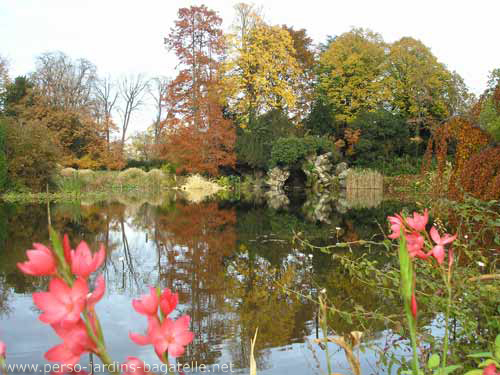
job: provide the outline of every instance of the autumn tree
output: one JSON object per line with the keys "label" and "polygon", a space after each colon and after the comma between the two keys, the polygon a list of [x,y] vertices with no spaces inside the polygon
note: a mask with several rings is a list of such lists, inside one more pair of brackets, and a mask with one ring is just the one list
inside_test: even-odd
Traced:
{"label": "autumn tree", "polygon": [[132,135],[131,139],[130,152],[132,159],[136,160],[149,161],[153,159],[154,155],[154,134],[153,136],[154,128],[154,124],[145,131],[137,132]]}
{"label": "autumn tree", "polygon": [[390,45],[387,64],[388,80],[387,80],[391,95],[391,104],[393,108],[406,117],[415,128],[415,136],[420,138],[420,130],[446,119],[451,116],[463,112],[464,105],[463,100],[467,100],[468,92],[460,76],[456,73],[451,73],[444,64],[440,63],[427,46],[418,40],[408,37],[404,37]]}
{"label": "autumn tree", "polygon": [[275,109],[290,111],[295,108],[297,96],[297,83],[300,72],[300,67],[294,56],[295,52],[292,38],[287,31],[278,26],[271,26],[263,24],[259,24],[248,32],[245,36],[245,40],[234,42],[232,56],[227,66],[228,72],[227,76],[228,83],[227,87],[233,91],[229,93],[229,105],[236,114],[242,126],[247,126],[251,116],[257,115]]}
{"label": "autumn tree", "polygon": [[314,88],[315,72],[314,70],[316,65],[315,54],[313,47],[312,40],[307,34],[305,29],[296,30],[292,27],[285,25],[281,27],[290,34],[293,42],[294,52],[293,56],[296,60],[300,68],[300,72],[297,78],[297,93],[296,110],[292,112],[296,122],[301,123],[311,110],[314,99]]}
{"label": "autumn tree", "polygon": [[371,31],[358,28],[342,34],[331,41],[326,49],[321,55],[319,60],[318,89],[318,95],[324,98],[324,102],[332,106],[335,112],[335,121],[346,124],[352,122],[360,112],[374,110],[388,98],[388,92],[384,81],[385,44],[380,35]]}
{"label": "autumn tree", "polygon": [[221,69],[221,60],[225,52],[225,39],[221,29],[222,19],[213,11],[204,6],[179,9],[178,18],[165,41],[168,49],[175,52],[179,60],[180,71],[176,78],[170,83],[165,103],[172,115],[167,118],[168,130],[166,131],[168,155],[164,156],[181,167],[179,168],[191,172],[205,172],[216,175],[220,166],[234,166],[235,158],[233,150],[235,138],[234,128],[230,121],[224,118],[220,101],[221,89],[220,81]]}
{"label": "autumn tree", "polygon": [[0,125],[3,129],[5,139],[4,144],[4,151],[7,162],[7,175],[10,186],[9,187],[13,189],[24,189],[28,188],[37,191],[44,190],[52,175],[55,171],[61,152],[55,133],[44,124],[36,120],[21,120],[18,118],[9,117],[4,119],[0,119]]}

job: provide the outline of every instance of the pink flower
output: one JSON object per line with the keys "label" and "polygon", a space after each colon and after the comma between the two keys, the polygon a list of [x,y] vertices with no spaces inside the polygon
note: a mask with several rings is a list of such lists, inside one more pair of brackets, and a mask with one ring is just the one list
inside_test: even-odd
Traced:
{"label": "pink flower", "polygon": [[176,293],[172,293],[170,289],[166,288],[161,295],[160,300],[160,307],[164,315],[167,316],[175,309],[178,303],[178,294]]}
{"label": "pink flower", "polygon": [[5,358],[6,354],[6,344],[4,342],[0,341],[0,358]]}
{"label": "pink flower", "polygon": [[189,331],[190,316],[185,315],[174,321],[174,320],[168,318],[164,319],[160,327],[154,327],[152,333],[152,340],[155,350],[158,355],[162,354],[168,351],[168,354],[174,358],[181,356],[184,352],[185,346],[192,342],[194,336],[193,332]]}
{"label": "pink flower", "polygon": [[56,262],[51,250],[45,246],[38,243],[34,243],[33,246],[36,249],[27,250],[26,254],[27,254],[29,260],[23,263],[17,263],[18,267],[23,273],[36,276],[44,276],[51,275],[55,274],[56,270]]}
{"label": "pink flower", "polygon": [[432,239],[436,244],[433,248],[427,255],[428,256],[433,255],[440,265],[444,260],[445,255],[445,251],[444,246],[451,243],[457,238],[456,234],[452,236],[446,233],[442,238],[439,234],[435,227],[432,227],[430,231],[430,235]]}
{"label": "pink flower", "polygon": [[495,371],[497,370],[495,364],[491,364],[486,367],[485,367],[483,371],[483,375],[500,375],[500,372]]}
{"label": "pink flower", "polygon": [[140,314],[148,316],[156,316],[158,308],[159,303],[159,299],[156,287],[150,287],[150,295],[144,295],[139,299],[134,299],[132,302],[133,308]]}
{"label": "pink flower", "polygon": [[74,282],[73,287],[69,287],[65,282],[58,278],[53,278],[50,282],[48,292],[33,293],[33,298],[34,302],[43,312],[38,318],[43,322],[51,324],[60,322],[61,326],[69,326],[74,324],[80,320],[80,316],[85,306],[86,299],[88,292],[88,287],[86,282],[80,278]]}
{"label": "pink flower", "polygon": [[426,259],[428,257],[427,256],[422,250],[424,244],[424,240],[423,236],[418,233],[415,233],[417,232],[406,235],[406,238],[408,250],[409,253],[412,258],[417,257],[422,259]]}
{"label": "pink flower", "polygon": [[66,233],[63,238],[63,250],[65,258],[68,264],[71,264],[71,248],[68,235]]}
{"label": "pink flower", "polygon": [[152,339],[153,331],[159,328],[160,324],[157,317],[155,316],[148,316],[148,327],[145,335],[146,336],[130,332],[129,335],[130,339],[136,344],[141,346],[150,345],[153,343]]}
{"label": "pink flower", "polygon": [[194,334],[189,331],[189,316],[185,315],[174,321],[174,320],[167,318],[160,324],[157,318],[149,318],[149,322],[146,336],[130,333],[130,337],[137,345],[145,345],[152,344],[159,358],[166,352],[171,356],[175,358],[181,356],[184,352],[186,344],[187,345],[193,340]]}
{"label": "pink flower", "polygon": [[411,301],[411,309],[413,317],[415,318],[417,317],[417,313],[418,309],[417,303],[415,295],[415,293],[413,290]]}
{"label": "pink flower", "polygon": [[395,216],[388,216],[388,219],[391,225],[391,228],[392,232],[388,237],[388,238],[395,239],[399,238],[401,229],[403,226],[403,219],[399,214],[395,214]]}
{"label": "pink flower", "polygon": [[83,322],[80,320],[69,328],[65,327],[60,324],[51,325],[57,334],[63,341],[62,343],[50,349],[45,355],[45,357],[48,361],[59,362],[69,367],[78,363],[82,354],[89,351],[96,352],[97,350],[95,343],[90,338]]}
{"label": "pink flower", "polygon": [[89,309],[93,309],[95,305],[96,304],[101,300],[104,295],[106,287],[104,277],[100,274],[96,280],[96,285],[94,291],[87,296],[87,306]]}
{"label": "pink flower", "polygon": [[423,215],[420,214],[416,212],[413,213],[413,218],[411,217],[406,218],[406,221],[409,226],[416,231],[419,232],[425,231],[425,228],[427,224],[429,215],[428,216],[428,211],[426,208]]}
{"label": "pink flower", "polygon": [[82,277],[86,279],[90,274],[94,272],[103,264],[105,257],[105,252],[103,244],[100,246],[99,251],[95,254],[93,256],[87,244],[83,241],[77,246],[76,250],[71,250],[71,269],[74,274],[78,276]]}
{"label": "pink flower", "polygon": [[121,367],[122,375],[145,375],[150,373],[146,371],[145,370],[145,362],[136,357],[127,357],[127,362],[121,365]]}

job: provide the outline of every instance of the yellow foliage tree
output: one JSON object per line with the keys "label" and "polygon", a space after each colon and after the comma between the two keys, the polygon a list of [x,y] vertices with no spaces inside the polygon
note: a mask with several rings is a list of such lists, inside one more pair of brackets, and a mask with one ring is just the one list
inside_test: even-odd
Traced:
{"label": "yellow foliage tree", "polygon": [[296,85],[300,72],[300,68],[294,56],[295,52],[292,39],[289,32],[278,26],[270,26],[263,23],[255,23],[253,27],[244,32],[231,36],[232,54],[226,66],[226,80],[225,85],[229,104],[237,114],[241,125],[247,125],[251,114],[259,114],[276,108],[287,110],[294,108],[296,104]]}
{"label": "yellow foliage tree", "polygon": [[370,111],[376,109],[378,105],[388,98],[388,91],[385,82],[384,68],[385,56],[385,44],[379,34],[359,28],[354,29],[335,38],[321,55],[318,82],[319,94],[324,96],[327,102],[335,108],[335,119],[342,123],[350,123],[361,111]]}

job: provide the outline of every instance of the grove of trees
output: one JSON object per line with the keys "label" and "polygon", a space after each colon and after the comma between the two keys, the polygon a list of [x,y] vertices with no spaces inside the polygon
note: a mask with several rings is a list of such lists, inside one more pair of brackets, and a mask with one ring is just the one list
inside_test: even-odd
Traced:
{"label": "grove of trees", "polygon": [[[58,167],[102,169],[123,169],[131,158],[138,163],[168,163],[180,173],[202,173],[214,176],[251,170],[264,170],[293,159],[292,168],[297,165],[296,148],[318,152],[336,151],[352,164],[382,169],[399,163],[403,157],[412,165],[418,164],[435,129],[456,116],[466,118],[489,133],[497,141],[500,137],[500,74],[498,69],[492,72],[485,93],[477,98],[470,92],[457,72],[450,71],[422,42],[411,37],[404,37],[392,43],[385,42],[381,35],[368,29],[354,28],[315,46],[305,29],[296,30],[290,25],[272,25],[265,21],[260,8],[242,3],[235,6],[236,16],[229,31],[225,33],[219,14],[203,5],[179,9],[177,19],[165,38],[165,48],[178,58],[177,74],[172,78],[160,75],[150,78],[140,74],[121,77],[100,76],[95,65],[86,59],[73,59],[61,52],[48,52],[36,57],[35,70],[26,76],[9,77],[9,62],[0,57],[0,189],[42,189]],[[131,133],[130,126],[138,112],[152,107],[151,122],[145,131]]]}

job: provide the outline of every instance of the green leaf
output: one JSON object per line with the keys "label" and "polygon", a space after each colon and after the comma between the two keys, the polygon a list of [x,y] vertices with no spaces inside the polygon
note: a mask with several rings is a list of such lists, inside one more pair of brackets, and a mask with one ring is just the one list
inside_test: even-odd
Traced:
{"label": "green leaf", "polygon": [[495,343],[495,347],[496,349],[500,349],[500,334],[496,336]]}
{"label": "green leaf", "polygon": [[467,357],[472,358],[483,358],[492,357],[492,353],[490,352],[478,352],[480,353],[475,353],[468,355],[467,356]]}
{"label": "green leaf", "polygon": [[478,365],[478,367],[483,368],[488,366],[492,364],[495,364],[495,366],[499,366],[498,362],[493,359],[486,359]]}
{"label": "green leaf", "polygon": [[483,370],[477,369],[473,369],[475,370],[471,370],[465,373],[464,375],[481,375],[483,374]]}
{"label": "green leaf", "polygon": [[65,263],[66,263],[64,253],[63,247],[61,243],[60,238],[56,231],[51,227],[49,227],[49,232],[50,238],[52,245],[52,250],[56,256],[58,260],[60,265],[64,267]]}
{"label": "green leaf", "polygon": [[445,375],[449,374],[462,367],[461,365],[450,365],[452,366],[448,366],[442,369],[436,370],[434,374]]}
{"label": "green leaf", "polygon": [[437,354],[433,354],[429,359],[427,365],[429,369],[433,369],[438,367],[440,363],[440,356]]}

